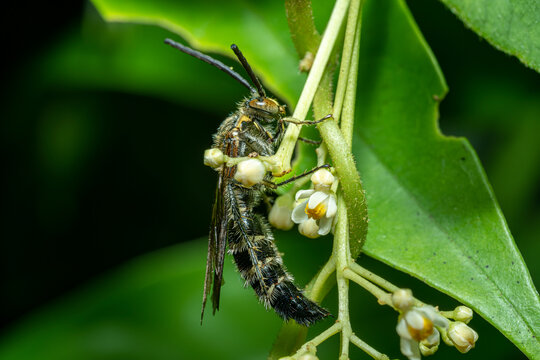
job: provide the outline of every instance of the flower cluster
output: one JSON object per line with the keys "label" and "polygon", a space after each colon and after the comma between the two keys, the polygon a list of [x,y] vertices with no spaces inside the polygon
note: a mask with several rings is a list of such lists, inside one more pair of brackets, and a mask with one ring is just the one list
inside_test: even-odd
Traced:
{"label": "flower cluster", "polygon": [[472,319],[472,310],[464,306],[459,306],[451,313],[450,317],[457,321],[451,322],[439,312],[436,308],[429,305],[417,305],[410,289],[399,289],[392,294],[392,303],[396,309],[401,312],[396,330],[400,338],[400,347],[402,354],[406,356],[410,360],[420,360],[421,354],[425,356],[431,355],[437,351],[440,343],[441,333],[443,339],[447,345],[454,346],[462,353],[466,353],[475,346],[475,344],[478,339],[478,335],[473,329],[465,324]]}
{"label": "flower cluster", "polygon": [[311,178],[313,185],[313,189],[298,191],[295,198],[298,203],[292,212],[292,222],[299,224],[299,231],[306,236],[312,238],[328,234],[331,230],[337,210],[336,196],[332,188],[336,178],[326,169],[320,169],[313,174]]}

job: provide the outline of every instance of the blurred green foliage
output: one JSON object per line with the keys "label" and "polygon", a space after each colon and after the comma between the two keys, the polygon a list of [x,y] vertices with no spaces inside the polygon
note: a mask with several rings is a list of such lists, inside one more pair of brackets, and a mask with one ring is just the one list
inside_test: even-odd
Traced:
{"label": "blurred green foliage", "polygon": [[[5,291],[6,313],[37,305],[42,293],[54,294],[132,256],[180,241],[196,238],[206,233],[213,189],[214,173],[201,165],[200,155],[210,142],[210,134],[244,94],[243,89],[208,66],[178,54],[162,45],[162,40],[171,33],[146,25],[104,24],[90,5],[81,22],[15,74],[2,108],[2,147],[7,156],[5,207],[9,212],[3,219],[2,264],[6,271]],[[245,353],[247,358],[265,357],[279,325],[279,319],[258,305],[250,289],[244,289],[228,262],[222,311],[214,317],[208,316],[202,329],[197,323],[205,256],[205,239],[196,241],[140,258],[6,331],[0,346],[0,358],[27,359],[40,352],[43,358],[65,359],[82,358],[236,358]],[[439,5],[423,1],[410,3],[415,17],[438,59],[451,88],[441,107],[442,132],[467,136],[479,152],[498,199],[534,279],[540,274],[538,237],[540,233],[539,190],[538,186],[540,149],[537,139],[540,115],[538,75],[480,41]],[[353,324],[372,324],[369,333],[361,334],[369,343],[395,357],[399,356],[394,313],[378,306],[362,290],[353,290]],[[280,233],[278,245],[291,271],[303,285],[324,261],[329,248],[328,239],[312,241]],[[481,337],[476,349],[467,356],[472,359],[523,357],[503,336],[478,317],[473,322]],[[457,304],[405,275],[392,270],[372,260],[362,259],[364,265],[390,277],[394,282],[414,288],[421,298],[448,308]],[[320,358],[330,358],[335,344],[324,344],[319,351]],[[437,359],[455,358],[455,350],[441,347]],[[328,11],[315,3],[316,15]],[[322,16],[316,17],[320,30],[325,25]],[[314,333],[327,326],[320,323]],[[190,191],[195,178],[197,189]],[[303,262],[286,259],[310,259]]]}
{"label": "blurred green foliage", "polygon": [[454,12],[469,27],[486,39],[495,47],[519,58],[523,63],[539,72],[540,70],[540,25],[537,20],[540,12],[540,3],[535,0],[518,0],[509,2],[504,0],[479,0],[475,1],[457,0],[440,0]]}

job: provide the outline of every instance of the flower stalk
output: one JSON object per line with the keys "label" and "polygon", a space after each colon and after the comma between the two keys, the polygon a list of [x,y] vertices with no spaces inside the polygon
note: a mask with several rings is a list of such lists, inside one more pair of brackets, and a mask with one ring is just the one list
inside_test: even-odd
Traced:
{"label": "flower stalk", "polygon": [[[314,61],[292,117],[298,120],[304,120],[308,112],[320,82],[333,49],[349,5],[349,0],[337,0],[331,16],[317,52]],[[291,171],[291,160],[300,131],[302,125],[289,124],[283,138],[280,146],[275,155],[267,161],[272,164],[272,174],[278,177]],[[328,113],[320,117],[321,118]]]}

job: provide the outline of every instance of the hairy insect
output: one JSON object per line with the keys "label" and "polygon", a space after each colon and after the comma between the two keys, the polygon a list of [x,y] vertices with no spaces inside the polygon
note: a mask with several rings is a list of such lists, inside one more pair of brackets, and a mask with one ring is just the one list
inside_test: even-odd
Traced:
{"label": "hairy insect", "polygon": [[[286,320],[293,319],[300,324],[308,326],[319,320],[328,316],[329,312],[304,296],[294,283],[292,275],[288,273],[274,243],[273,233],[265,217],[256,211],[257,206],[261,201],[267,188],[264,182],[247,187],[234,179],[238,166],[229,167],[222,165],[218,170],[219,174],[212,215],[209,239],[201,318],[202,323],[207,298],[212,290],[213,313],[219,309],[220,294],[223,278],[224,258],[227,246],[245,283],[253,288],[260,301],[268,308],[273,308],[277,314]],[[274,154],[279,145],[283,133],[285,110],[276,100],[267,97],[262,86],[237,46],[233,44],[231,47],[256,87],[251,86],[247,81],[229,67],[206,55],[166,38],[165,43],[212,65],[225,72],[250,90],[251,95],[238,105],[238,109],[222,122],[213,138],[213,147],[219,149],[228,157],[244,157],[255,153],[262,156],[270,156]],[[268,173],[265,178],[267,184],[270,183],[271,177]]]}

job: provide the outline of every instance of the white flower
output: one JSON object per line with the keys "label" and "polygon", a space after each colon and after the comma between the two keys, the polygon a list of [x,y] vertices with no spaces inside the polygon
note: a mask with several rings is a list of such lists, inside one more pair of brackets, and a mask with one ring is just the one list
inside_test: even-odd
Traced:
{"label": "white flower", "polygon": [[309,238],[313,239],[319,237],[320,235],[318,234],[319,228],[315,220],[311,219],[307,219],[306,221],[300,223],[298,229],[301,234]]}
{"label": "white flower", "polygon": [[296,200],[307,199],[304,201],[299,203],[294,209],[292,213],[292,220],[294,223],[301,224],[311,219],[315,221],[318,227],[317,235],[325,235],[329,233],[331,229],[333,221],[337,211],[337,205],[335,195],[330,190],[322,191],[316,191],[312,189],[310,190],[301,190],[296,195]]}
{"label": "white flower", "polygon": [[287,195],[283,195],[278,197],[275,201],[272,207],[268,216],[268,219],[271,225],[278,229],[283,230],[290,230],[294,225],[291,219],[291,217],[293,206],[293,198]]}
{"label": "white flower", "polygon": [[478,339],[478,334],[474,330],[464,323],[458,321],[450,324],[448,331],[448,336],[454,345],[461,353],[465,353],[475,346],[475,344]]}
{"label": "white flower", "polygon": [[446,318],[439,314],[435,308],[431,306],[425,305],[426,306],[412,307],[403,313],[398,322],[396,330],[400,338],[400,347],[402,354],[406,356],[410,360],[420,360],[420,342],[423,342],[425,348],[435,348],[440,341],[440,335],[436,327],[443,328],[447,328],[449,323]]}
{"label": "white flower", "polygon": [[311,179],[315,189],[297,191],[296,200],[306,199],[305,201],[299,202],[292,212],[292,222],[300,224],[299,229],[301,233],[309,237],[313,238],[319,235],[325,235],[329,233],[331,229],[333,221],[337,211],[337,206],[335,194],[330,188],[334,182],[334,177],[327,169],[320,169],[313,174]]}

